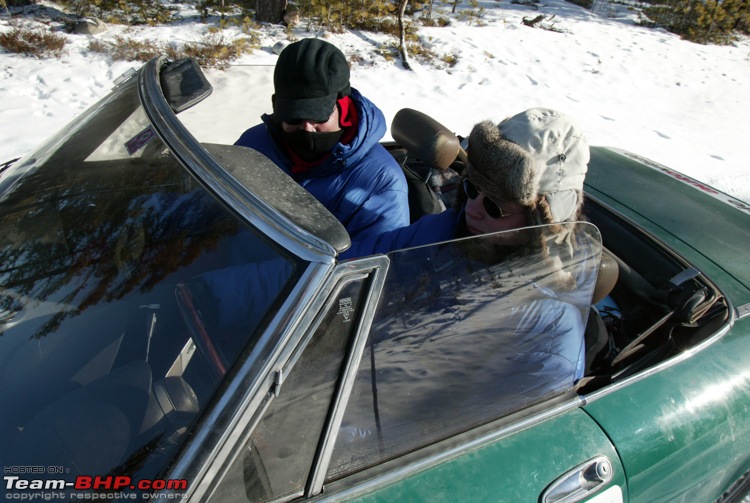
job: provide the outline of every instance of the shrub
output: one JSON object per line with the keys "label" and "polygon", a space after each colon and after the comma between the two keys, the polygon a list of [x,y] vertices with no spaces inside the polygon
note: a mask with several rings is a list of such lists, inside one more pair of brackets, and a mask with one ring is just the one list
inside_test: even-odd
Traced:
{"label": "shrub", "polygon": [[300,0],[296,3],[299,8],[300,19],[307,24],[308,29],[314,26],[320,26],[332,32],[340,32],[346,29],[353,29],[398,35],[398,25],[394,10],[394,2],[387,0]]}
{"label": "shrub", "polygon": [[111,42],[104,42],[93,38],[89,43],[89,50],[110,56],[113,60],[132,61],[139,61],[144,62],[153,58],[166,52],[166,47],[158,44],[152,41],[145,41],[125,38],[118,36]]}
{"label": "shrub", "polygon": [[444,27],[449,26],[451,22],[450,19],[444,16],[440,16],[436,18],[429,17],[431,18],[424,17],[420,18],[420,21],[423,26],[434,27]]}
{"label": "shrub", "polygon": [[151,25],[165,24],[173,21],[177,8],[168,6],[159,1],[143,0],[69,0],[60,2],[67,6],[76,17],[95,17],[111,24],[142,25],[146,24]]}
{"label": "shrub", "polygon": [[486,15],[487,11],[485,7],[480,5],[479,0],[468,0],[468,4],[469,8],[460,12],[459,16],[465,20],[466,20],[469,25],[475,24],[475,22],[477,26],[483,26],[481,19]]}
{"label": "shrub", "polygon": [[593,7],[594,1],[595,0],[566,0],[569,2],[587,9],[591,9]]}
{"label": "shrub", "polygon": [[423,64],[431,64],[440,59],[436,53],[424,44],[419,42],[407,42],[408,55]]}
{"label": "shrub", "polygon": [[669,0],[666,4],[654,5],[645,8],[644,12],[651,21],[686,39],[699,43],[705,43],[728,44],[735,40],[737,32],[747,33],[750,17],[750,4],[745,0]]}
{"label": "shrub", "polygon": [[458,56],[452,53],[445,53],[441,59],[448,67],[454,67],[458,62]]}
{"label": "shrub", "polygon": [[164,55],[173,60],[189,57],[196,58],[202,66],[210,66],[225,70],[231,61],[242,55],[260,47],[259,36],[246,37],[227,42],[221,34],[211,32],[199,41],[186,43],[181,47],[174,47],[149,41],[130,39],[115,37],[113,42],[103,42],[93,39],[89,44],[90,51],[106,54],[115,60],[138,61],[144,62],[160,55]]}
{"label": "shrub", "polygon": [[0,46],[11,52],[39,58],[44,57],[60,57],[67,41],[63,35],[50,33],[40,30],[35,30],[15,28],[9,32],[0,34]]}
{"label": "shrub", "polygon": [[231,61],[242,55],[260,47],[260,37],[256,34],[252,37],[240,38],[227,42],[221,34],[211,33],[203,37],[202,41],[187,43],[180,49],[168,48],[167,55],[172,59],[178,59],[184,57],[191,57],[196,58],[201,66],[209,66],[216,67],[220,69],[226,69]]}

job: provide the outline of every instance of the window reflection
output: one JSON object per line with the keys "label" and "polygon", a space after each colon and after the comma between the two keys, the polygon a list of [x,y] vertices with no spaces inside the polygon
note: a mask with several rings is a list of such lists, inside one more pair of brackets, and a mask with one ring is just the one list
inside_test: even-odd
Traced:
{"label": "window reflection", "polygon": [[[58,153],[24,177],[0,203],[0,379],[0,402],[11,405],[0,412],[0,456],[5,464],[17,466],[60,466],[69,470],[65,477],[114,473],[143,478],[156,475],[183,441],[192,422],[210,401],[222,375],[275,311],[304,266],[233,215],[190,177],[173,157],[159,154],[164,145],[156,138],[150,155],[137,157],[97,155],[83,161],[92,144],[77,152],[75,144],[64,145],[65,161]],[[247,292],[245,315],[226,325],[203,315],[216,311],[222,299],[235,296],[235,285],[216,271],[242,268]],[[201,276],[215,278],[207,295],[200,296],[192,288]],[[223,372],[211,371],[216,362],[205,356],[211,347],[223,360]],[[186,311],[177,294],[181,286],[191,299]],[[279,265],[272,271],[262,272],[269,260]],[[121,144],[119,135],[109,145]]]}

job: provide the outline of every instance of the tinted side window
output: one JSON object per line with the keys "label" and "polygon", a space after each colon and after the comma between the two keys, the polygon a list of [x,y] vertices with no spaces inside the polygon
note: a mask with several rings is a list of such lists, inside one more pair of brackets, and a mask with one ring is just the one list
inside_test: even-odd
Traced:
{"label": "tinted side window", "polygon": [[584,326],[595,279],[600,250],[597,229],[582,223],[577,231],[575,253],[545,240],[543,246],[536,246],[544,232],[541,228],[525,230],[526,236],[516,233],[514,242],[535,244],[509,247],[498,243],[509,237],[495,235],[392,253],[391,266],[337,440],[328,474],[329,480],[383,461],[507,415],[571,390],[583,371]]}
{"label": "tinted side window", "polygon": [[249,441],[212,497],[211,501],[223,501],[243,499],[250,501],[265,501],[302,495],[329,411],[350,337],[357,325],[356,319],[365,280],[359,279],[347,283],[333,296],[319,325],[297,360],[293,356],[288,375],[283,380],[278,397],[274,398],[255,428]]}

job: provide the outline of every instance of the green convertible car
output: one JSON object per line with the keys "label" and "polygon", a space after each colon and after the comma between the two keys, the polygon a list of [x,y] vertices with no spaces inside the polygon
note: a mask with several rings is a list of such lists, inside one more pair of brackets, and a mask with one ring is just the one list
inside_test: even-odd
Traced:
{"label": "green convertible car", "polygon": [[[481,255],[497,234],[348,260],[338,258],[351,244],[344,227],[302,188],[258,152],[242,147],[200,142],[177,116],[183,111],[197,112],[212,89],[195,61],[156,59],[117,81],[111,93],[33,153],[0,167],[0,460],[4,499],[82,500],[173,499],[216,502],[316,500],[572,502],[743,501],[750,492],[750,206],[648,160],[609,148],[593,147],[586,185],[586,220],[572,226],[588,260],[571,259],[561,267],[580,280],[578,290],[558,296],[539,251],[528,251],[494,264]],[[460,140],[419,111],[403,110],[393,119],[394,142],[386,144],[414,183],[414,195],[439,178],[445,191],[463,163]],[[559,362],[536,354],[559,341],[554,325],[521,337],[518,320],[531,306],[575,312],[575,335],[586,342],[585,377],[560,379]],[[415,212],[440,210],[439,193],[429,189]],[[242,316],[226,319],[227,301],[242,307]]]}

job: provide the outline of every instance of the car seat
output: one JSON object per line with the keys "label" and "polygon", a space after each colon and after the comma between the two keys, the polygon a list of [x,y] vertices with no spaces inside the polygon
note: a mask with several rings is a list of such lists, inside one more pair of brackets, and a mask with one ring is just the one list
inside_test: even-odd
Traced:
{"label": "car seat", "polygon": [[603,247],[597,277],[592,298],[592,307],[589,311],[588,321],[586,325],[585,335],[586,357],[585,371],[586,375],[600,367],[611,355],[612,346],[610,335],[604,322],[595,306],[605,300],[613,290],[619,277],[619,266],[614,256],[607,249]]}
{"label": "car seat", "polygon": [[394,116],[391,126],[391,132],[395,141],[407,151],[408,156],[400,163],[408,184],[410,213],[410,219],[412,223],[427,214],[439,213],[452,203],[448,194],[457,183],[461,164],[465,166],[466,154],[460,144],[459,138],[447,128],[427,115],[414,109],[404,108]]}

